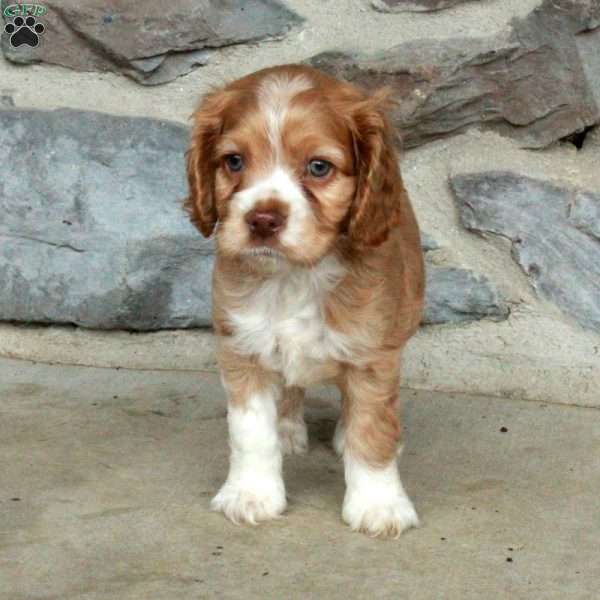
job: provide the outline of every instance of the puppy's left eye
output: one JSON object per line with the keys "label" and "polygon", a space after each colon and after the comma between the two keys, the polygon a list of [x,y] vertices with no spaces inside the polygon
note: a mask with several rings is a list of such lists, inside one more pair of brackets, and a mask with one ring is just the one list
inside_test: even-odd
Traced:
{"label": "puppy's left eye", "polygon": [[320,178],[324,177],[330,173],[333,167],[331,163],[327,161],[319,159],[314,159],[309,162],[308,167],[308,171],[313,177]]}
{"label": "puppy's left eye", "polygon": [[236,172],[241,171],[244,165],[242,156],[238,154],[230,154],[224,157],[225,162],[227,166],[231,171]]}

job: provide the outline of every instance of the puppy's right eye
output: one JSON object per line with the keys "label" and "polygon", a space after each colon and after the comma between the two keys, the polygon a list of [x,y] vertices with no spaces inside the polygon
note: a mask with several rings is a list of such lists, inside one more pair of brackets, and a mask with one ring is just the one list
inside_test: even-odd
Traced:
{"label": "puppy's right eye", "polygon": [[230,154],[225,156],[224,161],[230,171],[234,172],[238,172],[242,170],[243,166],[243,160],[241,155],[237,154]]}

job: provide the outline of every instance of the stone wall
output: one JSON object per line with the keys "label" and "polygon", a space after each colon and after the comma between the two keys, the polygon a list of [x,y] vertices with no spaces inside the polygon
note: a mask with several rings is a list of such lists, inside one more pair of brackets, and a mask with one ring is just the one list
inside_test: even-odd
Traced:
{"label": "stone wall", "polygon": [[6,25],[0,62],[0,308],[0,354],[39,360],[145,368],[213,368],[209,281],[214,246],[201,238],[187,221],[179,203],[186,189],[182,158],[188,138],[187,119],[200,95],[212,86],[268,65],[303,61],[367,87],[392,86],[399,101],[392,116],[403,143],[403,175],[421,224],[427,265],[427,303],[424,324],[405,354],[405,383],[410,386],[551,399],[562,402],[600,405],[600,196],[600,28],[600,0],[289,0],[234,0],[226,4],[190,0],[105,3],[47,0],[35,23],[20,21],[10,1],[2,0]]}

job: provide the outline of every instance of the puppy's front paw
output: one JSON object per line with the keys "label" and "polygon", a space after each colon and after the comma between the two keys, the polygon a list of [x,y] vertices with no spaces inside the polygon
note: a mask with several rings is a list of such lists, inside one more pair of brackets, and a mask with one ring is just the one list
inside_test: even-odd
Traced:
{"label": "puppy's front paw", "polygon": [[342,516],[344,521],[354,530],[364,533],[372,537],[385,537],[398,538],[404,530],[419,526],[419,519],[412,503],[408,497],[400,494],[389,498],[380,498],[366,497],[359,492],[347,492],[344,501]]}
{"label": "puppy's front paw", "polygon": [[273,480],[265,478],[251,482],[231,481],[226,482],[211,502],[211,510],[223,512],[228,519],[237,524],[246,523],[255,525],[259,522],[279,517],[286,507],[285,489],[282,481]]}
{"label": "puppy's front paw", "polygon": [[282,418],[279,423],[279,435],[283,454],[305,454],[308,449],[308,437],[306,423],[302,420],[295,420]]}

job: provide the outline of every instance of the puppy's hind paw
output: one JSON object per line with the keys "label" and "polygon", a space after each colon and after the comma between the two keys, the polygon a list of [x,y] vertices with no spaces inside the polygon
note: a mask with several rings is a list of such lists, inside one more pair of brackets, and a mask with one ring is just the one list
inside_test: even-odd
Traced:
{"label": "puppy's hind paw", "polygon": [[282,418],[279,423],[279,433],[282,451],[285,454],[305,454],[308,450],[308,439],[307,428],[304,420],[295,420]]}
{"label": "puppy's hind paw", "polygon": [[332,441],[332,445],[334,450],[338,456],[342,456],[344,452],[345,442],[345,431],[341,419],[338,419],[335,429]]}

